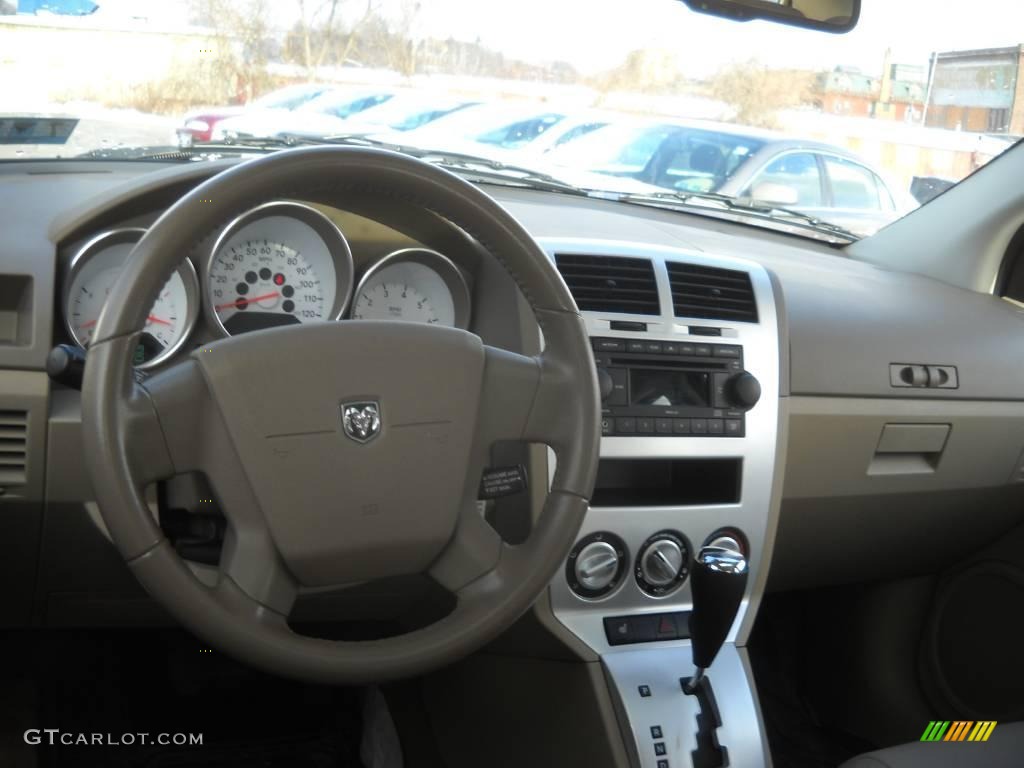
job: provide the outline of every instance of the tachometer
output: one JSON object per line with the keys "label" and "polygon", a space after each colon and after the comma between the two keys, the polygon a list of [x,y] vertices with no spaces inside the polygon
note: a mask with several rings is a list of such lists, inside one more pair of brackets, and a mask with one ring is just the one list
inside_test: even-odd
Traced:
{"label": "tachometer", "polygon": [[467,328],[470,311],[470,298],[466,283],[457,267],[444,255],[427,249],[411,248],[393,252],[375,264],[364,274],[356,290],[351,315],[353,319],[393,320],[434,324],[463,328]]}
{"label": "tachometer", "polygon": [[325,215],[306,205],[288,202],[267,203],[247,212],[227,226],[215,243],[208,265],[206,303],[209,314],[218,330],[228,335],[285,325],[338,319],[347,307],[353,276],[351,251],[342,233]]}
{"label": "tachometer", "polygon": [[[65,294],[65,319],[67,328],[74,341],[84,349],[88,347],[101,311],[109,298],[113,286],[131,251],[144,234],[145,229],[127,228],[107,232],[89,241],[72,259]],[[151,367],[165,360],[182,346],[194,326],[199,307],[199,290],[197,277],[191,262],[185,259],[162,288],[148,316],[135,353],[134,364],[141,369]]]}

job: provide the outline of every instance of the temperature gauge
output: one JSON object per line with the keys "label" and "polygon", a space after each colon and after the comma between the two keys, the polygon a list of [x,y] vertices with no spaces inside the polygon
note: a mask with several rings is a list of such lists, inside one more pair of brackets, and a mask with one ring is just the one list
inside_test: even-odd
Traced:
{"label": "temperature gauge", "polygon": [[[146,230],[133,228],[115,230],[98,236],[85,245],[72,259],[67,285],[64,311],[67,328],[74,341],[83,348],[88,348],[101,312],[108,300],[119,300],[111,295],[118,276],[134,246]],[[198,310],[198,281],[192,263],[186,259],[172,274],[161,290],[146,319],[133,362],[139,368],[153,367],[173,355],[186,340],[195,323]]]}

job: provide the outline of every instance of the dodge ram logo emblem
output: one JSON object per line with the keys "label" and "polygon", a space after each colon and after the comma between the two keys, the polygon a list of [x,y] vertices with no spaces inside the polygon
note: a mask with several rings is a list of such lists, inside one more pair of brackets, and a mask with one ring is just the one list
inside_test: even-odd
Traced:
{"label": "dodge ram logo emblem", "polygon": [[379,403],[372,401],[364,402],[346,403],[341,405],[342,424],[346,436],[359,443],[367,443],[379,434],[381,426]]}

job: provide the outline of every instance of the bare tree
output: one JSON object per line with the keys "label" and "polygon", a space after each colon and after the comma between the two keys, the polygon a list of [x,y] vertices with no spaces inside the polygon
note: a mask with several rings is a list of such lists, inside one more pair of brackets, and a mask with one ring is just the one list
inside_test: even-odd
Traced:
{"label": "bare tree", "polygon": [[713,97],[732,106],[736,110],[732,120],[746,125],[768,127],[775,127],[777,112],[805,103],[811,100],[815,78],[814,73],[800,70],[773,70],[767,68],[754,59],[743,63],[735,63],[722,68],[710,81],[710,92]]}

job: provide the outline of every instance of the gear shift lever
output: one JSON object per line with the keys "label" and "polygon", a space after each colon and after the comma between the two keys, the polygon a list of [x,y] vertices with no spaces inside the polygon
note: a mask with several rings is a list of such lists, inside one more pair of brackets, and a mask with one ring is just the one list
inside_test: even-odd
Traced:
{"label": "gear shift lever", "polygon": [[737,538],[726,533],[714,538],[700,550],[690,577],[693,605],[689,621],[693,660],[696,670],[686,686],[685,693],[692,694],[696,691],[705,671],[711,664],[721,647],[736,616],[746,585],[748,570],[747,559]]}

